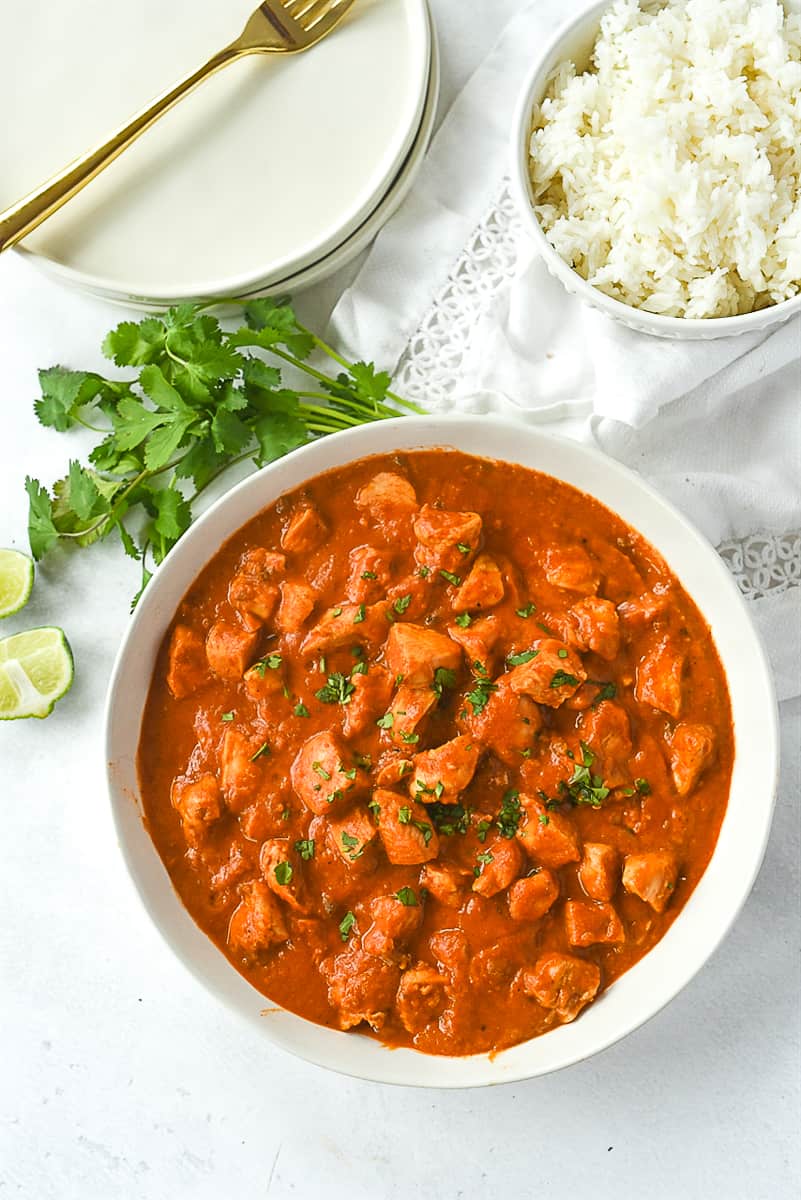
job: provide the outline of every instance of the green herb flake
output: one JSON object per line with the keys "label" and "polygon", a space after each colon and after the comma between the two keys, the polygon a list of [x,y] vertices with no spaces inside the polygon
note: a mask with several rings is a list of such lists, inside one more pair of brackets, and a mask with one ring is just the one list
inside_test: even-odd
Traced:
{"label": "green herb flake", "polygon": [[353,619],[353,624],[364,622],[366,615],[366,607],[364,603],[361,603],[358,607],[356,614]]}
{"label": "green herb flake", "polygon": [[447,668],[437,667],[434,673],[434,679],[432,685],[432,690],[441,698],[445,689],[453,689],[456,685],[456,672]]}
{"label": "green herb flake", "polygon": [[235,712],[232,710],[224,713],[220,716],[222,721],[227,723],[233,721],[235,717]]}
{"label": "green herb flake", "polygon": [[532,615],[536,610],[536,606],[533,602],[529,602],[523,607],[515,610],[517,615],[521,618],[526,619]]}
{"label": "green herb flake", "polygon": [[515,789],[509,789],[502,796],[501,809],[497,819],[496,824],[502,837],[509,839],[515,835],[519,826],[522,814],[519,798],[519,791]]}
{"label": "green herb flake", "polygon": [[361,573],[361,579],[370,581],[374,581],[378,579],[378,577],[376,573],[370,570],[366,570]]}
{"label": "green herb flake", "polygon": [[303,861],[309,861],[314,857],[315,851],[315,843],[314,839],[299,839],[294,844],[294,848]]}
{"label": "green herb flake", "polygon": [[488,865],[494,861],[494,855],[489,851],[477,853],[477,865],[474,867],[473,872],[476,877],[480,876],[484,867]]}
{"label": "green herb flake", "polygon": [[398,811],[398,822],[405,825],[411,823],[412,817],[411,807],[407,806],[401,806]]}
{"label": "green herb flake", "polygon": [[640,794],[646,796],[650,794],[652,790],[650,783],[645,778],[637,778],[634,782],[637,790]]}
{"label": "green herb flake", "polygon": [[476,683],[475,687],[466,695],[466,700],[470,703],[474,715],[479,715],[485,708],[492,694],[498,690],[498,686],[487,679],[479,679]]}
{"label": "green herb flake", "polygon": [[336,618],[342,615],[343,610],[341,606],[337,606],[331,610],[331,615]]}
{"label": "green herb flake", "polygon": [[281,819],[286,822],[291,819],[292,813],[290,808],[283,808],[281,815]]}
{"label": "green herb flake", "polygon": [[341,789],[336,789],[325,796],[326,803],[331,804],[342,799],[344,794]]}
{"label": "green herb flake", "polygon": [[396,599],[393,604],[394,611],[400,615],[404,614],[407,610],[411,602],[411,594],[407,594]]}
{"label": "green herb flake", "polygon": [[265,740],[251,757],[251,761],[255,761],[262,757],[268,756],[271,752],[269,745]]}
{"label": "green herb flake", "polygon": [[464,555],[469,555],[472,551],[472,547],[462,542],[457,542],[456,545],[457,549]]}
{"label": "green herb flake", "polygon": [[402,888],[395,894],[398,901],[403,905],[407,907],[418,907],[418,902],[417,897],[413,889],[407,886]]}
{"label": "green herb flake", "polygon": [[439,575],[454,587],[460,587],[462,582],[461,577],[451,572],[441,569],[440,570]]}
{"label": "green herb flake", "polygon": [[426,809],[438,833],[447,836],[464,835],[467,831],[469,824],[469,812],[460,804],[451,805],[434,802],[427,805]]}
{"label": "green herb flake", "polygon": [[491,827],[491,821],[485,819],[480,821],[476,827],[476,831],[478,839],[482,844],[486,842],[487,837]]}
{"label": "green herb flake", "polygon": [[274,867],[274,875],[276,880],[280,886],[287,886],[293,878],[293,869],[290,863],[286,861],[281,861]]}
{"label": "green herb flake", "polygon": [[515,654],[509,655],[506,660],[509,666],[513,667],[525,664],[530,661],[538,655],[539,651],[534,649]]}
{"label": "green herb flake", "polygon": [[348,911],[343,918],[338,927],[341,938],[343,942],[347,942],[351,932],[355,925],[356,919],[353,911]]}
{"label": "green herb flake", "polygon": [[430,568],[422,564],[418,569],[417,573],[421,578],[426,579],[430,574]]}
{"label": "green herb flake", "polygon": [[552,688],[558,688],[567,686],[578,687],[579,681],[575,676],[560,669],[554,673],[549,686]]}
{"label": "green herb flake", "polygon": [[548,825],[550,819],[548,815],[543,813],[544,814],[540,814],[538,819],[540,824],[544,826]]}
{"label": "green herb flake", "polygon": [[406,731],[405,730],[400,732],[400,736],[403,742],[407,744],[417,744],[420,739],[420,735],[417,733]]}
{"label": "green herb flake", "polygon": [[325,704],[347,704],[355,690],[354,686],[344,674],[337,672],[328,676],[326,685],[315,692],[316,698]]}
{"label": "green herb flake", "polygon": [[319,761],[314,761],[312,764],[312,770],[318,774],[323,780],[330,781],[332,777],[331,773],[327,771]]}
{"label": "green herb flake", "polygon": [[566,784],[562,782],[561,787],[567,799],[574,805],[588,805],[594,808],[600,808],[602,803],[607,798],[610,789],[604,785],[600,777],[592,774],[590,769],[594,760],[594,755],[590,747],[583,740],[581,743],[582,759],[581,763],[575,762],[573,774]]}
{"label": "green herb flake", "polygon": [[299,717],[308,718],[310,715],[309,711],[303,702],[299,702],[293,707],[293,714]]}
{"label": "green herb flake", "polygon": [[456,616],[455,623],[462,628],[468,628],[472,622],[472,618],[469,613],[463,613]]}
{"label": "green herb flake", "polygon": [[361,857],[364,851],[364,847],[360,845],[359,839],[343,830],[341,837],[341,843],[344,850],[345,850],[350,861],[354,861]]}
{"label": "green herb flake", "polygon": [[394,722],[394,717],[393,713],[389,712],[376,720],[376,725],[382,729],[392,729]]}
{"label": "green herb flake", "polygon": [[351,671],[351,680],[354,676],[365,675],[368,673],[368,664],[364,661],[358,661],[353,667]]}
{"label": "green herb flake", "polygon": [[428,847],[429,844],[433,835],[433,831],[430,824],[415,819],[411,822],[423,836],[425,847]]}

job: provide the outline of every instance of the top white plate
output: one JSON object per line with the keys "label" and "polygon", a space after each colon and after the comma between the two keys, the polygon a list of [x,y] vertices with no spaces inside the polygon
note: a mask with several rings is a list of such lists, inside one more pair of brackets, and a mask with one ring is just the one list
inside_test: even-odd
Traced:
{"label": "top white plate", "polygon": [[[292,57],[256,56],[233,64],[200,86],[70,203],[25,240],[24,248],[71,282],[109,292],[158,299],[244,292],[266,278],[289,275],[338,246],[378,203],[410,149],[420,123],[429,73],[430,37],[425,0],[359,0],[334,33],[307,53]],[[237,35],[256,0],[138,0],[134,7],[120,0],[6,0],[0,49],[0,110],[8,115],[0,130],[0,209],[13,202],[128,119],[136,109]]]}

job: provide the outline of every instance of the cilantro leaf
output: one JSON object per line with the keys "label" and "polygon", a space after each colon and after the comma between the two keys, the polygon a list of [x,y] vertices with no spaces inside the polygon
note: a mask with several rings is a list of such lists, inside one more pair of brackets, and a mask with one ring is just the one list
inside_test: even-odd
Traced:
{"label": "cilantro leaf", "polygon": [[119,366],[138,366],[155,361],[163,349],[166,331],[163,321],[154,317],[149,317],[138,323],[129,321],[123,322],[107,335],[102,345],[103,353]]}
{"label": "cilantro leaf", "polygon": [[28,532],[30,547],[34,558],[39,561],[58,539],[59,533],[52,520],[52,511],[50,498],[45,488],[36,480],[30,477],[25,478],[25,488],[29,498]]}

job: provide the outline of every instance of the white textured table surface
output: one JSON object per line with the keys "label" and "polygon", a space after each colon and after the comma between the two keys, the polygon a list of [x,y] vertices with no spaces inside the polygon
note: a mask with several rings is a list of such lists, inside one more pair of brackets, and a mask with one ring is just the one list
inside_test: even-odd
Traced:
{"label": "white textured table surface", "polygon": [[[101,734],[103,690],[126,617],[136,569],[111,546],[70,560],[54,555],[40,572],[32,604],[2,632],[55,620],[68,630],[79,664],[74,690],[48,721],[0,726],[0,793],[4,825],[0,846],[0,1195],[35,1200],[207,1200],[235,1196],[343,1200],[445,1200],[491,1196],[575,1196],[578,1200],[647,1195],[652,1199],[790,1200],[801,1186],[799,975],[799,704],[784,707],[783,781],[766,862],[741,919],[711,963],[668,1009],[628,1039],[593,1060],[550,1078],[493,1090],[453,1093],[403,1091],[339,1078],[275,1052],[203,993],[171,956],[139,906],[116,851],[104,787]],[[83,444],[37,426],[32,410],[37,366],[100,364],[98,344],[119,313],[43,283],[12,257],[0,263],[0,387],[6,429],[0,443],[0,544],[25,546],[24,472],[52,481]],[[443,47],[444,97],[448,101],[519,0],[476,0],[468,30],[459,0],[434,0]],[[342,284],[340,279],[304,299],[301,308],[319,325]]]}

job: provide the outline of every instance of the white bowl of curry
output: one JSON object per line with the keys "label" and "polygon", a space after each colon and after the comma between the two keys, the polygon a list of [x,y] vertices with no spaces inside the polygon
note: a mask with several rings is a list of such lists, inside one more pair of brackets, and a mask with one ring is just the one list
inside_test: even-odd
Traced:
{"label": "white bowl of curry", "polygon": [[107,754],[113,811],[125,860],[145,906],[172,948],[201,982],[273,1042],[320,1065],[378,1081],[448,1088],[496,1083],[544,1074],[585,1058],[629,1033],[666,1004],[706,962],[734,920],[759,870],[769,829],[777,774],[776,706],[768,664],[736,587],[716,553],[681,515],[632,473],[591,449],[486,416],[399,419],[347,431],[298,450],[240,483],[208,511],[172,551],[143,596],[118,654],[108,699]]}

